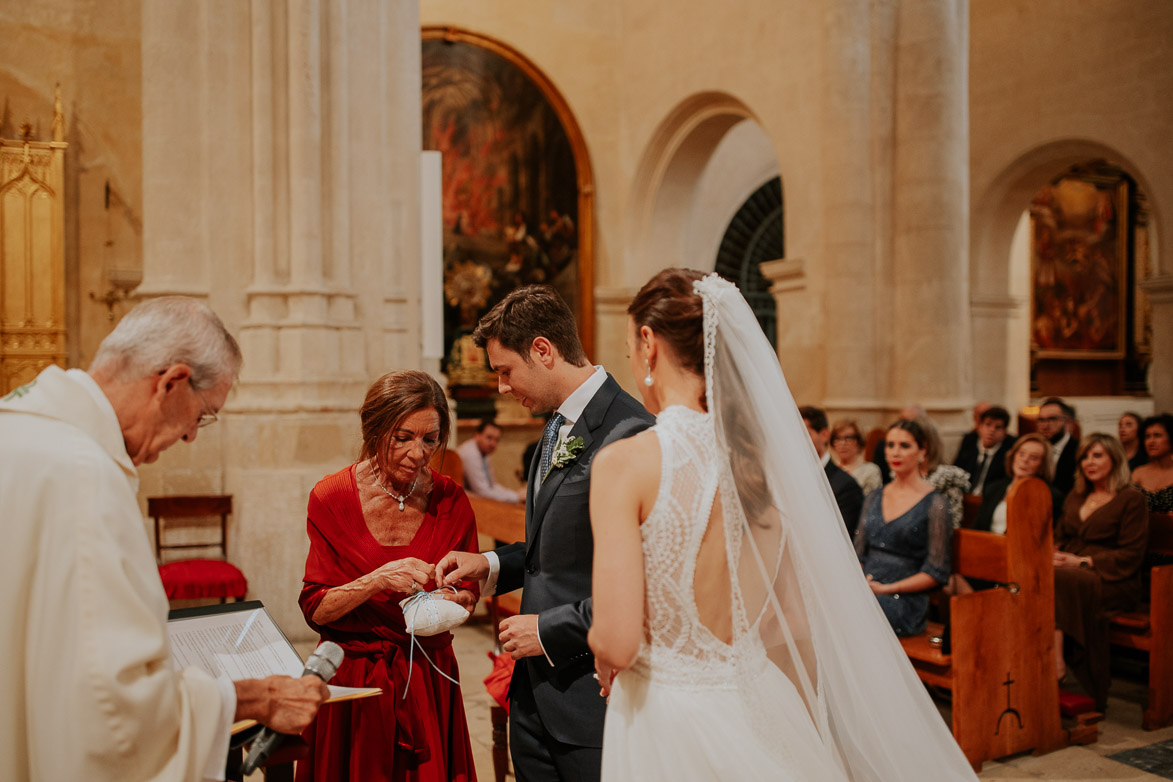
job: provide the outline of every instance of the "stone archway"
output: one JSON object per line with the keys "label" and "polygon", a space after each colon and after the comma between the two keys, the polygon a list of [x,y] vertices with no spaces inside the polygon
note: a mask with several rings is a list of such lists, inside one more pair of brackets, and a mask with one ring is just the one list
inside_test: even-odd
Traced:
{"label": "stone archway", "polygon": [[[1090,139],[1065,139],[1033,147],[1008,164],[975,201],[971,217],[970,279],[975,389],[975,398],[1001,400],[1016,407],[1026,403],[1030,396],[1029,370],[1030,362],[1029,331],[1030,305],[1029,270],[1012,263],[1012,256],[1023,253],[1022,244],[1030,240],[1022,234],[1023,212],[1039,189],[1073,167],[1090,160],[1104,159],[1125,170],[1148,196],[1153,229],[1160,224],[1159,205],[1151,200],[1154,191],[1137,165],[1117,150]],[[1149,384],[1159,405],[1161,384],[1173,391],[1173,383],[1163,379],[1173,371],[1173,364],[1159,352],[1159,341],[1173,339],[1168,326],[1161,326],[1154,320],[1154,361]]]}
{"label": "stone archway", "polygon": [[722,236],[735,212],[757,188],[780,173],[777,156],[753,113],[743,103],[726,93],[699,93],[681,102],[656,129],[642,156],[632,186],[632,212],[634,216],[627,267],[630,285],[638,286],[654,272],[668,265],[682,265],[700,269],[712,269]]}
{"label": "stone archway", "polygon": [[721,92],[700,92],[682,101],[659,123],[642,152],[630,190],[627,236],[622,262],[615,265],[609,280],[611,287],[596,290],[599,359],[624,366],[626,308],[637,289],[658,270],[670,266],[683,266],[705,270],[713,269],[722,238],[734,214],[758,187],[781,174],[777,154],[753,112],[737,98]]}

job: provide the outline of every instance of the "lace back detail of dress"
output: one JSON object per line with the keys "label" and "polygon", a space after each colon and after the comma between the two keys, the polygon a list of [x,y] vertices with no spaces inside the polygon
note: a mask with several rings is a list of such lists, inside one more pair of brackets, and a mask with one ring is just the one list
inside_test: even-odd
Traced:
{"label": "lace back detail of dress", "polygon": [[703,687],[735,687],[731,640],[736,629],[730,626],[731,591],[736,585],[730,580],[731,563],[719,486],[721,472],[711,416],[681,407],[670,407],[660,413],[655,429],[661,448],[661,481],[655,505],[642,526],[646,581],[646,641],[634,669],[660,680]]}

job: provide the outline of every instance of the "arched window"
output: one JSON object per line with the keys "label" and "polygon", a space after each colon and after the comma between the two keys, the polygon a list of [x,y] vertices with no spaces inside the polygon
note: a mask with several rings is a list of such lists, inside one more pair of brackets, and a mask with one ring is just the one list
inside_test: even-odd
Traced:
{"label": "arched window", "polygon": [[760,263],[784,258],[784,230],[782,190],[780,177],[775,177],[758,188],[736,212],[725,232],[718,251],[715,272],[738,285],[771,343],[776,345],[776,307],[769,282],[761,275]]}

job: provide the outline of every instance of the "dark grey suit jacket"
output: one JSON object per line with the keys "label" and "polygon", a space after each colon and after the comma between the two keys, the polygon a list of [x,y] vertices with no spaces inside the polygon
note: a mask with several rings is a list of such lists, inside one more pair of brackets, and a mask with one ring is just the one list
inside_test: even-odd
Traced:
{"label": "dark grey suit jacket", "polygon": [[864,495],[860,486],[852,476],[829,460],[824,469],[838,505],[850,538],[854,538],[860,520],[864,499]]}
{"label": "dark grey suit jacket", "polygon": [[[975,432],[970,432],[975,436],[965,435],[953,464],[969,472],[971,482],[971,489],[975,488],[980,472],[980,461],[979,440]],[[991,457],[992,461],[986,472],[986,476],[983,486],[986,487],[1009,478],[1009,474],[1006,468],[1006,457],[1010,449],[1018,439],[1014,436],[1007,434]]]}
{"label": "dark grey suit jacket", "polygon": [[518,660],[511,687],[531,686],[541,720],[549,734],[562,743],[588,747],[601,747],[605,702],[593,677],[594,661],[586,640],[592,617],[591,581],[593,542],[589,513],[590,468],[594,455],[605,445],[649,428],[656,420],[609,375],[570,432],[570,437],[584,437],[584,449],[570,465],[552,470],[543,484],[537,474],[539,458],[536,454],[530,465],[526,510],[526,541],[497,549],[500,566],[497,589],[499,594],[524,586],[521,613],[537,614],[540,639],[554,666],[541,656]]}

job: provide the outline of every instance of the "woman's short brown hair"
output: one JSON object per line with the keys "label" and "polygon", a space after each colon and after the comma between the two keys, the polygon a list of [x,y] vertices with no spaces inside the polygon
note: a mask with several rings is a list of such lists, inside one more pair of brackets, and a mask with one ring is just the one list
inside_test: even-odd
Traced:
{"label": "woman's short brown hair", "polygon": [[1087,496],[1093,489],[1088,484],[1082,470],[1082,461],[1089,450],[1097,445],[1102,446],[1112,462],[1113,468],[1108,477],[1108,491],[1115,492],[1126,486],[1130,479],[1130,470],[1127,457],[1121,444],[1117,438],[1111,435],[1097,432],[1086,435],[1081,441],[1076,454],[1076,466],[1074,490],[1077,494]]}
{"label": "woman's short brown hair", "polygon": [[1031,432],[1017,439],[1006,455],[1005,464],[1006,474],[1013,479],[1013,462],[1017,453],[1023,445],[1029,442],[1040,444],[1043,448],[1043,458],[1036,476],[1050,484],[1053,479],[1053,470],[1050,457],[1051,449],[1050,441],[1042,435],[1036,432]]}
{"label": "woman's short brown hair", "polygon": [[513,290],[481,318],[473,334],[474,343],[479,347],[485,347],[490,339],[495,339],[506,349],[518,354],[528,366],[531,362],[530,349],[536,337],[545,337],[557,350],[564,360],[574,366],[586,366],[588,361],[579,337],[574,316],[567,304],[550,285],[530,285]]}
{"label": "woman's short brown hair", "polygon": [[360,411],[363,441],[361,459],[374,459],[380,474],[388,474],[384,460],[390,436],[406,417],[420,410],[433,409],[438,413],[440,427],[439,446],[447,446],[450,430],[450,418],[447,398],[437,381],[425,372],[414,370],[398,370],[384,374],[370,386]]}

